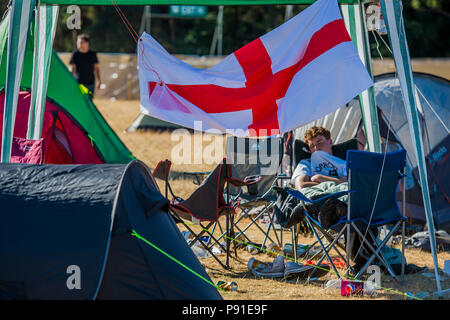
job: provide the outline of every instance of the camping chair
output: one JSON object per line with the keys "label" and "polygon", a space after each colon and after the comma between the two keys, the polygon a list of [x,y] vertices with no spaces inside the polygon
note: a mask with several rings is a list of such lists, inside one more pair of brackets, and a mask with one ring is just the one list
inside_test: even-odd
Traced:
{"label": "camping chair", "polygon": [[[253,225],[265,237],[258,251],[263,250],[268,240],[282,246],[282,230],[279,238],[274,225],[275,223],[273,215],[271,211],[276,201],[276,195],[273,191],[275,187],[281,179],[289,179],[285,174],[278,174],[282,159],[282,137],[252,138],[228,137],[226,145],[226,155],[228,163],[231,163],[232,169],[231,181],[235,179],[239,181],[244,177],[243,181],[248,183],[247,188],[243,189],[242,187],[234,185],[230,186],[230,190],[231,196],[237,204],[241,211],[241,215],[236,221],[233,226],[236,230],[236,239],[242,239],[251,244],[254,243],[246,233]],[[268,214],[269,219],[269,223],[266,230],[259,224],[259,219],[266,214]],[[238,225],[246,216],[251,220],[247,225],[243,226]],[[251,211],[258,207],[262,208],[252,217]],[[270,233],[272,229],[276,239],[276,242],[271,238]]]}
{"label": "camping chair", "polygon": [[[405,262],[404,253],[405,214],[404,209],[400,212],[396,198],[399,181],[403,177],[403,186],[405,181],[406,150],[401,151],[382,154],[359,151],[349,151],[347,160],[348,178],[349,187],[353,192],[349,194],[348,211],[345,222],[347,226],[347,239],[350,239],[352,231],[361,237],[362,241],[370,250],[372,254],[364,265],[357,273],[355,277],[357,280],[364,272],[376,257],[392,276],[395,280],[399,280],[384,256],[382,251],[393,234],[402,226],[402,252],[401,275],[403,279]],[[381,242],[376,237],[371,229],[383,226],[395,224]],[[351,245],[347,245],[347,265],[349,265],[350,255],[352,250]],[[402,204],[405,200],[403,191],[402,196]]]}
{"label": "camping chair", "polygon": [[[314,260],[319,254],[323,253],[322,255],[315,264],[316,267],[321,266],[322,261],[326,258],[331,267],[339,279],[341,277],[333,260],[330,255],[331,250],[333,250],[345,261],[345,249],[339,242],[340,237],[344,234],[345,228],[339,222],[333,225],[329,226],[322,225],[320,221],[310,212],[306,203],[314,205],[320,205],[331,198],[337,199],[348,194],[350,191],[344,191],[321,195],[320,197],[313,199],[308,198],[299,191],[292,189],[285,190],[291,196],[299,200],[303,207],[303,212],[304,218],[312,231],[316,240],[304,253],[305,256],[317,244],[319,244],[322,250],[309,257],[309,260]],[[297,260],[297,240],[295,227],[293,229],[293,252],[295,263]],[[316,270],[315,270],[308,276],[308,280],[314,275]],[[339,250],[340,249],[344,250],[344,254]],[[334,231],[334,235],[330,233]]]}
{"label": "camping chair", "polygon": [[[346,238],[347,242],[346,249],[346,264],[349,269],[352,250],[352,236],[358,235],[366,249],[370,250],[372,255],[367,260],[363,267],[358,271],[354,278],[358,280],[376,257],[383,264],[396,281],[397,277],[381,251],[402,223],[402,239],[404,239],[405,219],[404,214],[399,211],[396,199],[396,192],[400,178],[405,177],[404,173],[406,154],[404,150],[392,153],[382,154],[353,150],[349,150],[347,156],[348,182],[349,189],[348,198],[347,215],[343,217],[335,224],[326,229],[338,231],[337,235],[326,247],[320,240],[319,242],[325,255],[336,273],[340,277],[329,255],[331,248],[336,249],[337,240],[347,231]],[[303,202],[318,202],[330,197],[341,197],[343,193],[330,194],[315,200],[308,199],[303,194],[296,190],[287,190],[288,193]],[[381,242],[376,237],[372,229],[387,224],[396,224],[389,232]],[[305,209],[305,216],[310,224],[317,239],[320,239],[316,231],[317,227],[321,227],[319,222],[309,215]],[[404,273],[404,247],[402,242],[402,278]],[[361,248],[358,248],[355,259]],[[322,261],[323,257],[318,262]]]}
{"label": "camping chair", "polygon": [[[165,181],[165,186],[166,198],[169,191],[173,197],[170,207],[170,212],[177,223],[182,222],[186,228],[194,238],[190,243],[191,247],[197,244],[201,245],[221,266],[227,269],[229,268],[230,246],[230,241],[233,235],[233,220],[236,206],[232,203],[227,182],[232,183],[237,186],[249,185],[247,183],[234,178],[231,182],[231,166],[227,164],[223,161],[202,181],[200,185],[191,195],[188,199],[184,200],[174,194],[172,189],[168,180],[171,164],[170,160],[160,161],[155,169],[153,175],[155,177]],[[224,263],[218,258],[213,249],[217,245],[222,251],[226,252],[226,262]],[[197,221],[201,228],[201,232],[196,232],[183,220]],[[220,224],[219,219],[222,215],[226,217],[226,231],[224,232]],[[217,225],[222,233],[217,237],[213,234]],[[225,237],[226,246],[219,241]],[[206,241],[202,237],[206,235],[207,239]]]}
{"label": "camping chair", "polygon": [[[301,199],[290,194],[288,197],[293,197],[299,200],[303,207],[303,211],[297,212],[287,217],[282,215],[279,209],[283,210],[288,210],[288,208],[275,208],[275,211],[278,221],[282,222],[282,226],[286,228],[290,228],[292,233],[292,254],[296,262],[298,258],[297,249],[297,242],[299,230],[299,224],[305,221],[307,226],[317,239],[309,248],[313,248],[317,244],[323,245],[323,241],[324,237],[330,243],[322,249],[330,247],[336,249],[336,245],[345,251],[339,243],[333,240],[336,238],[329,233],[319,222],[309,210],[306,204],[313,205],[322,205],[329,197],[320,196],[314,200],[315,199],[308,199],[302,195]],[[302,160],[310,158],[311,156],[308,145],[300,139],[296,139],[293,143],[293,162],[296,165]],[[357,139],[351,139],[342,143],[333,145],[332,146],[333,155],[346,161],[347,151],[350,150],[356,150],[358,147],[358,143]],[[287,188],[275,188],[275,190],[279,195],[289,189]],[[326,255],[326,258],[329,251],[323,250],[326,254],[318,261],[321,262]],[[341,253],[338,251],[336,252],[342,257]],[[315,258],[317,255],[313,255],[311,259]],[[334,266],[331,261],[329,261],[332,267]],[[285,202],[286,203],[291,199],[286,199]],[[304,254],[304,255],[308,254],[308,249]]]}

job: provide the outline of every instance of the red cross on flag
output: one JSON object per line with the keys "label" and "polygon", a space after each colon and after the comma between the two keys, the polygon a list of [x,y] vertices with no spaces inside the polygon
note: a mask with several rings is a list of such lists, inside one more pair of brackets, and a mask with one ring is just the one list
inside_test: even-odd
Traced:
{"label": "red cross on flag", "polygon": [[319,0],[277,28],[244,46],[228,56],[216,65],[208,69],[197,69],[171,55],[154,39],[149,35],[144,33],[138,46],[138,63],[140,82],[141,112],[157,118],[187,127],[204,131],[214,129],[221,133],[228,133],[240,136],[269,136],[289,131],[315,120],[332,112],[346,103],[373,84],[372,80],[360,59],[346,29],[336,0]]}

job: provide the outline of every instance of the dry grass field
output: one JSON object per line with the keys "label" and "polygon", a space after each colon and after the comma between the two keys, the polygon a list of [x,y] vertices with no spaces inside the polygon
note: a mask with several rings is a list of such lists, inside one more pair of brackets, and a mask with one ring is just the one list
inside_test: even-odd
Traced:
{"label": "dry grass field", "polygon": [[[427,299],[437,299],[433,294],[436,290],[436,283],[434,278],[421,274],[407,275],[404,282],[400,284],[395,282],[388,276],[382,276],[381,284],[384,289],[379,289],[376,297],[342,297],[339,291],[321,289],[325,280],[336,278],[332,272],[307,285],[302,281],[290,281],[255,278],[247,269],[247,262],[252,257],[268,262],[272,262],[273,258],[264,253],[253,256],[245,249],[237,249],[237,257],[230,259],[231,270],[225,270],[212,258],[200,259],[214,283],[220,280],[228,282],[235,281],[238,285],[238,291],[220,291],[225,300],[294,300],[313,299],[317,300],[352,299],[362,299],[401,300],[406,299],[405,292],[416,294],[423,291],[428,293]],[[179,142],[173,140],[170,132],[126,132],[127,128],[139,113],[139,101],[111,101],[107,99],[95,99],[95,103],[109,124],[136,157],[147,164],[150,168],[154,168],[159,160],[171,159],[172,148]],[[406,262],[430,268],[426,273],[432,273],[433,261],[430,253],[414,249],[406,249]],[[197,187],[189,180],[179,179],[171,182],[174,192],[181,197],[188,197]],[[180,171],[207,171],[215,167],[215,164],[204,164],[190,165],[174,164],[171,170]],[[263,238],[255,227],[248,232],[252,241],[261,243]],[[439,268],[443,268],[444,261],[450,259],[450,252],[438,254]],[[450,276],[442,276],[442,289],[450,288]],[[311,244],[313,239],[309,237],[300,237],[299,242],[303,244]],[[291,236],[287,231],[283,231],[283,238],[285,242],[290,242]],[[160,188],[164,190],[161,183]],[[449,298],[448,293],[445,298]]]}

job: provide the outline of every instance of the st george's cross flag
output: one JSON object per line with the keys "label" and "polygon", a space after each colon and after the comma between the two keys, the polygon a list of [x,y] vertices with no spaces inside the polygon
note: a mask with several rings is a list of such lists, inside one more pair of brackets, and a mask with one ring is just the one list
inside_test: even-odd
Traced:
{"label": "st george's cross flag", "polygon": [[229,55],[216,65],[208,69],[198,69],[169,54],[156,40],[146,33],[142,35],[138,44],[138,67],[139,71],[141,112],[162,120],[199,130],[233,134],[239,136],[269,136],[289,131],[326,115],[349,102],[353,98],[374,84],[363,64],[347,31],[336,0],[319,0],[277,28],[253,41]]}

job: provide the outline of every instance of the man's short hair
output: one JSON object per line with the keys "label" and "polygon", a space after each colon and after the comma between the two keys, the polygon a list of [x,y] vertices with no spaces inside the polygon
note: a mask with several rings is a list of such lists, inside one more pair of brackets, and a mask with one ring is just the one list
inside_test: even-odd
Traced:
{"label": "man's short hair", "polygon": [[309,141],[321,135],[325,137],[326,139],[330,139],[331,138],[331,134],[330,131],[325,128],[317,126],[313,126],[305,132],[304,137],[305,143],[309,144],[308,143]]}
{"label": "man's short hair", "polygon": [[85,34],[81,34],[77,36],[77,38],[82,40],[86,42],[89,42],[89,36]]}

